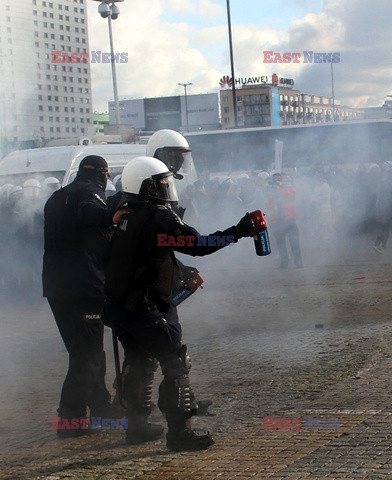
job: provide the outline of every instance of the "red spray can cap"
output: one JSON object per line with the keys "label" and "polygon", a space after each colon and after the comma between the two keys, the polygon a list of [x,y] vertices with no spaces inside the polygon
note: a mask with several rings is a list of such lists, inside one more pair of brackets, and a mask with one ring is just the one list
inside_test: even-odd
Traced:
{"label": "red spray can cap", "polygon": [[249,213],[249,217],[253,220],[254,224],[256,230],[263,230],[267,228],[267,223],[264,215],[262,211],[261,210],[257,210]]}

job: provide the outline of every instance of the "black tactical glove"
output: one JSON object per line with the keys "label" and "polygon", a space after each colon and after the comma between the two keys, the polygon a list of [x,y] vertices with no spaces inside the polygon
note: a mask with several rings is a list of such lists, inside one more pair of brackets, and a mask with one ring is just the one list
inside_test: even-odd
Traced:
{"label": "black tactical glove", "polygon": [[255,229],[253,220],[250,218],[248,213],[246,213],[244,217],[243,216],[239,222],[238,222],[237,226],[239,238],[246,237],[253,237],[255,234]]}
{"label": "black tactical glove", "polygon": [[175,235],[187,233],[188,227],[181,219],[171,208],[163,206],[158,206],[155,218],[157,222],[162,233],[171,233]]}

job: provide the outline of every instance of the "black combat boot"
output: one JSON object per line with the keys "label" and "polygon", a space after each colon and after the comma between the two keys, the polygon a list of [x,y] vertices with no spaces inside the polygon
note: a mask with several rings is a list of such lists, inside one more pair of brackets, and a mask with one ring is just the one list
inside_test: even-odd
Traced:
{"label": "black combat boot", "polygon": [[135,445],[155,440],[162,436],[164,429],[161,425],[148,422],[148,415],[143,413],[141,414],[128,414],[128,427],[126,433],[126,443],[129,445]]}
{"label": "black combat boot", "polygon": [[168,432],[166,436],[167,449],[178,452],[183,451],[194,451],[207,449],[209,447],[214,444],[214,441],[209,433],[199,434],[195,431],[191,429],[190,423],[190,419],[186,420],[179,418],[171,417],[171,415],[167,415],[168,425]]}
{"label": "black combat boot", "polygon": [[87,435],[90,435],[98,432],[98,430],[92,429],[88,418],[84,415],[72,415],[70,412],[58,409],[58,415],[55,428],[57,429],[57,438],[74,438]]}

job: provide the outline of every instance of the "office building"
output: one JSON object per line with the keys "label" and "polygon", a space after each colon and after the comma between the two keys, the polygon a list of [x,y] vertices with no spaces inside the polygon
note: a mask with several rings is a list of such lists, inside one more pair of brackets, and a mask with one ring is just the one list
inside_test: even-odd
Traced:
{"label": "office building", "polygon": [[[167,128],[185,132],[189,129],[191,131],[208,130],[213,130],[220,127],[219,118],[219,105],[217,93],[207,94],[187,95],[186,100],[184,96],[177,96],[123,100],[119,102],[120,118],[120,123],[125,124],[132,125],[136,131],[155,131],[163,128]],[[110,124],[115,123],[115,119],[114,102],[109,102],[109,106]]]}
{"label": "office building", "polygon": [[[237,127],[243,128],[292,125],[348,120],[354,120],[362,118],[362,110],[340,105],[341,103],[331,98],[305,94],[294,88],[294,79],[280,78],[274,73],[271,78],[264,76],[236,79],[235,89],[236,93]],[[226,76],[221,79],[220,101],[222,129],[235,128],[234,104],[230,78]]]}
{"label": "office building", "polygon": [[2,87],[0,91],[0,137],[3,143],[24,146],[32,146],[41,144],[46,140],[56,138],[65,138],[85,135],[93,131],[93,122],[90,71],[90,64],[88,59],[82,64],[80,55],[89,53],[86,0],[2,0],[2,10],[3,14],[0,18],[0,66],[2,74]]}

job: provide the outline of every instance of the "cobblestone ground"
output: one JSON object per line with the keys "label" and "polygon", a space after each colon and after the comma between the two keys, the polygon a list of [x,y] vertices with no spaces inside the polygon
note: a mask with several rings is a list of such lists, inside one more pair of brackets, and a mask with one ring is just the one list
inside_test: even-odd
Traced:
{"label": "cobblestone ground", "polygon": [[[181,307],[184,336],[192,356],[192,382],[198,398],[213,398],[212,416],[195,418],[195,427],[212,430],[216,444],[207,451],[176,454],[166,450],[164,439],[136,447],[125,446],[122,431],[106,431],[87,438],[59,440],[50,428],[50,417],[55,416],[59,392],[66,369],[67,357],[46,304],[3,308],[1,315],[0,357],[2,366],[0,408],[1,470],[0,479],[19,480],[94,480],[139,480],[264,479],[392,479],[392,421],[391,390],[392,294],[391,251],[379,257],[363,249],[323,261],[308,256],[303,269],[276,270],[274,258],[247,258],[234,273],[229,266],[229,259],[241,261],[242,250],[235,254],[221,252],[213,265],[210,260],[194,262],[203,273],[206,288]],[[264,429],[264,417],[279,419],[302,419],[301,429]],[[309,425],[310,419],[338,420],[340,428],[302,428]],[[109,336],[107,334],[108,383],[114,379]],[[154,410],[153,419],[164,422],[159,412]]]}

